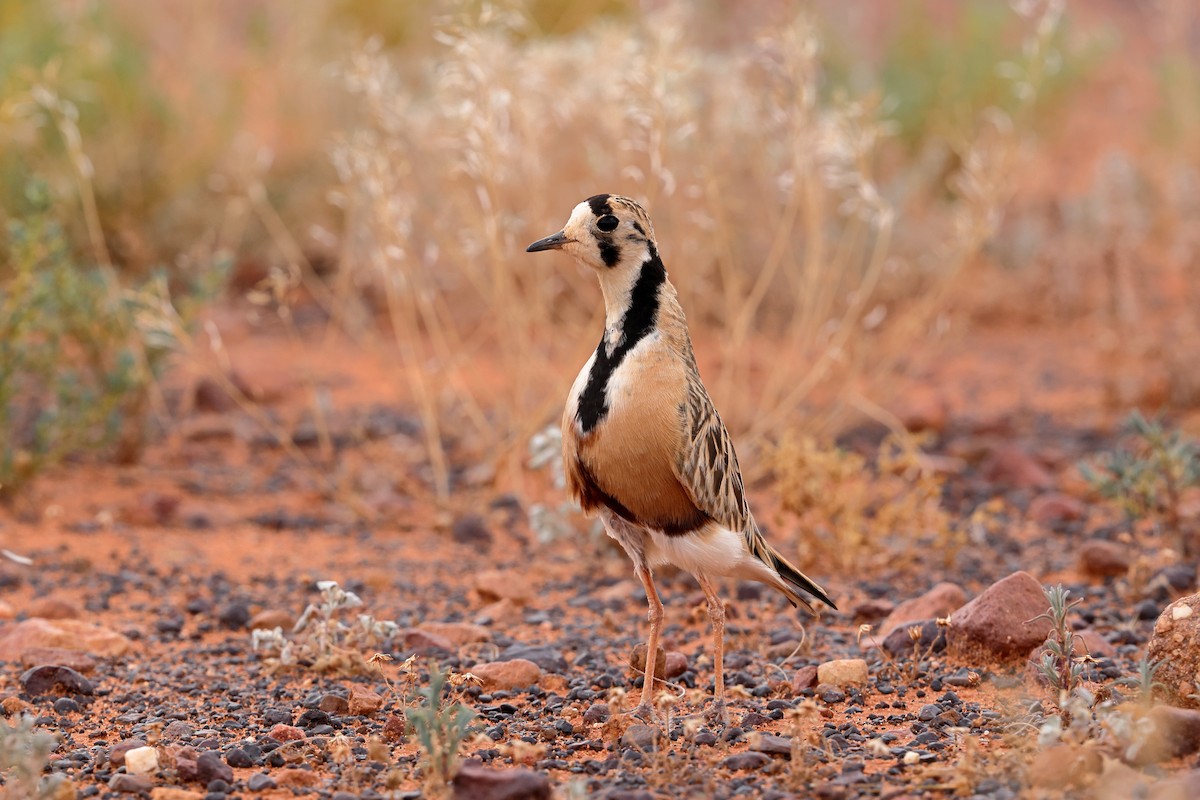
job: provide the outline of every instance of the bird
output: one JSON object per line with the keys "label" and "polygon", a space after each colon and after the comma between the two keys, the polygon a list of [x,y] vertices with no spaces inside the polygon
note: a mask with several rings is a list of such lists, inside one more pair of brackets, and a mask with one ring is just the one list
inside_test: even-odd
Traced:
{"label": "bird", "polygon": [[649,215],[637,201],[624,196],[600,193],[576,205],[562,230],[528,245],[526,252],[561,250],[596,273],[605,303],[605,327],[601,340],[571,386],[562,417],[563,464],[568,491],[587,514],[600,517],[606,531],[627,553],[647,596],[649,629],[641,701],[631,714],[657,724],[651,692],[665,609],[654,584],[653,569],[669,563],[692,574],[705,595],[713,638],[713,700],[707,716],[720,725],[727,724],[723,667],[725,608],[713,582],[720,577],[755,580],[781,592],[794,607],[802,605],[815,614],[810,598],[837,609],[827,593],[768,543],[750,511],[733,442],[700,377],[685,315],[662,261]]}

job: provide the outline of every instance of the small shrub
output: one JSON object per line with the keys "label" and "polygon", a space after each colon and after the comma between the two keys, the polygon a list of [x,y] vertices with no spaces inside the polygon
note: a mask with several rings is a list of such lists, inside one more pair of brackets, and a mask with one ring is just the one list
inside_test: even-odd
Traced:
{"label": "small shrub", "polygon": [[252,635],[253,650],[264,652],[275,669],[305,666],[319,672],[364,673],[371,671],[364,652],[378,648],[382,642],[398,631],[396,623],[361,613],[350,623],[343,621],[344,612],[361,607],[364,603],[355,593],[346,591],[334,581],[320,581],[317,585],[321,593],[321,602],[309,604],[293,628],[290,640],[280,628],[254,631]]}
{"label": "small shrub", "polygon": [[476,716],[474,711],[458,703],[444,704],[442,695],[449,673],[435,669],[431,671],[429,685],[417,691],[424,701],[419,707],[407,711],[407,718],[422,748],[424,755],[423,768],[428,790],[432,794],[442,794],[459,770],[459,755],[470,728],[470,722]]}
{"label": "small shrub", "polygon": [[1078,657],[1075,652],[1075,642],[1077,637],[1068,620],[1069,610],[1081,601],[1069,601],[1069,591],[1060,584],[1044,591],[1049,607],[1048,611],[1036,618],[1050,620],[1052,629],[1045,644],[1046,651],[1036,666],[1052,688],[1058,692],[1060,710],[1064,715],[1068,713],[1066,699],[1071,697],[1082,680],[1085,667],[1085,657]]}
{"label": "small shrub", "polygon": [[55,736],[37,729],[31,716],[21,715],[14,725],[0,724],[0,773],[7,775],[5,787],[6,796],[12,800],[49,800],[60,797],[60,787],[68,781],[62,775],[52,775],[42,778],[42,772],[57,743]]}

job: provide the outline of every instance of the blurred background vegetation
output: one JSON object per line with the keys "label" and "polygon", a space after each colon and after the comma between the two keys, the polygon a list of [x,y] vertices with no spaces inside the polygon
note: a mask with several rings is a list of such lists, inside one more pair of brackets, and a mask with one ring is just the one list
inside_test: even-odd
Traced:
{"label": "blurred background vegetation", "polygon": [[[1003,319],[1029,324],[1084,324],[1109,368],[1112,404],[1200,404],[1200,383],[1190,365],[1199,349],[1200,167],[1200,17],[1187,0],[1137,3],[1052,0],[752,3],[541,0],[506,2],[311,0],[300,4],[221,0],[202,4],[0,0],[0,314],[1,483],[11,491],[40,465],[82,446],[134,459],[140,438],[171,416],[157,389],[170,359],[204,358],[191,333],[212,304],[257,306],[292,333],[303,315],[327,332],[397,352],[398,390],[421,411],[438,494],[448,491],[443,431],[467,431],[499,453],[519,453],[534,432],[556,417],[569,379],[594,345],[602,312],[589,277],[553,259],[526,259],[523,244],[557,229],[576,201],[600,190],[626,193],[647,202],[701,345],[708,381],[737,436],[761,445],[783,426],[835,431],[851,414],[890,415],[879,401],[889,377],[962,326]],[[1150,360],[1160,366],[1150,391],[1121,379],[1127,365]]]}

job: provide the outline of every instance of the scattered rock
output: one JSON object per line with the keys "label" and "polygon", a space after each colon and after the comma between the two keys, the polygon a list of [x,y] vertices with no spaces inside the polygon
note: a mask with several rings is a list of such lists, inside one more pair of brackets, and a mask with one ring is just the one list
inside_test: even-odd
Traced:
{"label": "scattered rock", "polygon": [[1183,708],[1200,708],[1200,701],[1195,696],[1200,693],[1200,594],[1192,594],[1175,601],[1166,607],[1158,617],[1147,648],[1147,658],[1160,664],[1156,678],[1163,686],[1159,693],[1171,704]]}
{"label": "scattered rock", "polygon": [[390,742],[397,742],[401,741],[405,738],[407,727],[406,716],[402,713],[391,713],[383,726],[383,735],[385,739]]}
{"label": "scattered rock", "polygon": [[295,624],[296,619],[294,615],[289,612],[279,609],[264,609],[251,617],[247,626],[252,630],[264,629],[268,630],[279,628],[285,632],[291,631]]}
{"label": "scattered rock", "polygon": [[983,475],[986,480],[1019,489],[1049,489],[1054,485],[1053,477],[1041,464],[1018,446],[1007,443],[995,449],[983,468]]}
{"label": "scattered rock", "polygon": [[851,614],[856,622],[863,622],[873,624],[893,613],[896,607],[895,603],[882,598],[869,598],[855,605],[851,610]]}
{"label": "scattered rock", "polygon": [[1086,507],[1082,501],[1063,493],[1057,492],[1049,492],[1038,496],[1029,504],[1028,517],[1041,525],[1048,526],[1058,523],[1078,520],[1083,518],[1086,513]]}
{"label": "scattered rock", "polygon": [[[921,652],[939,653],[944,651],[947,645],[946,628],[937,624],[937,619],[927,619],[903,625],[891,632],[882,642],[882,649],[894,656],[912,654],[915,649]],[[916,632],[914,637],[912,631]]]}
{"label": "scattered rock", "polygon": [[478,664],[470,668],[470,672],[480,679],[484,690],[507,690],[530,687],[537,684],[542,674],[541,668],[536,664],[526,659],[514,659],[512,660]]}
{"label": "scattered rock", "polygon": [[593,724],[598,723],[603,723],[608,721],[611,713],[608,703],[598,702],[593,704],[584,712],[583,717],[584,722]]}
{"label": "scattered rock", "polygon": [[348,714],[355,716],[368,716],[379,710],[383,704],[382,696],[371,690],[358,685],[351,685],[348,707]]}
{"label": "scattered rock", "polygon": [[1150,722],[1150,732],[1125,750],[1124,755],[1127,761],[1137,766],[1145,766],[1176,758],[1189,756],[1200,750],[1200,711],[1159,704],[1145,715]]}
{"label": "scattered rock", "polygon": [[724,768],[732,770],[741,771],[759,769],[770,763],[770,757],[761,752],[751,751],[748,751],[727,756],[721,763]]}
{"label": "scattered rock", "polygon": [[492,637],[490,630],[481,625],[462,622],[425,622],[417,626],[418,629],[443,639],[457,646],[490,641]]}
{"label": "scattered rock", "polygon": [[124,765],[126,756],[129,751],[146,746],[147,744],[143,739],[130,739],[119,742],[112,746],[109,752],[109,763],[112,767],[116,768]]}
{"label": "scattered rock", "polygon": [[125,754],[124,764],[129,773],[141,775],[148,775],[156,772],[159,765],[157,748],[149,746],[143,746],[130,749]]}
{"label": "scattered rock", "polygon": [[269,738],[282,742],[300,740],[305,738],[305,734],[300,728],[290,725],[280,723],[273,726],[268,734]]}
{"label": "scattered rock", "polygon": [[493,540],[493,535],[489,529],[485,520],[480,514],[466,514],[455,519],[451,527],[451,535],[454,540],[461,544],[486,547],[490,546]]}
{"label": "scattered rock", "polygon": [[492,603],[502,600],[508,600],[517,605],[525,605],[530,598],[532,588],[529,583],[528,575],[519,575],[508,572],[493,570],[488,570],[476,574],[474,584],[474,590],[485,603]]}
{"label": "scattered rock", "polygon": [[823,663],[818,667],[817,678],[819,684],[826,684],[837,687],[856,686],[865,686],[868,680],[868,669],[865,659],[840,659]]}
{"label": "scattered rock", "polygon": [[94,671],[97,661],[85,653],[59,648],[34,647],[27,650],[22,654],[21,662],[24,666],[31,667],[48,664],[52,664],[69,668],[82,673]]}
{"label": "scattered rock", "polygon": [[792,688],[797,693],[805,689],[814,688],[818,682],[818,668],[814,665],[808,665],[797,670],[792,680]]}
{"label": "scattered rock", "polygon": [[328,693],[322,696],[318,704],[318,709],[332,715],[341,715],[348,712],[349,705],[347,699],[340,695],[332,693]]}
{"label": "scattered rock", "polygon": [[29,669],[20,676],[20,682],[25,693],[33,698],[50,694],[71,695],[92,695],[94,690],[90,681],[74,670],[67,667],[55,665],[44,665]]}
{"label": "scattered rock", "polygon": [[1028,779],[1033,786],[1044,789],[1061,790],[1069,788],[1079,788],[1087,784],[1092,777],[1099,774],[1103,766],[1103,758],[1096,749],[1070,744],[1058,744],[1037,753],[1028,769]]}
{"label": "scattered rock", "polygon": [[751,750],[772,755],[784,756],[790,759],[792,750],[792,738],[771,734],[755,733],[749,739],[749,745]]}
{"label": "scattered rock", "polygon": [[204,794],[200,792],[173,787],[160,786],[152,789],[150,793],[151,800],[202,800]]}
{"label": "scattered rock", "polygon": [[225,760],[228,765],[235,768],[248,768],[255,765],[255,759],[244,749],[240,747],[232,747],[225,755]]}
{"label": "scattered rock", "polygon": [[109,788],[116,792],[138,794],[149,792],[152,785],[150,779],[144,776],[125,773],[121,773],[112,776],[108,783]]}
{"label": "scattered rock", "polygon": [[879,627],[879,637],[885,638],[898,628],[925,620],[948,617],[966,603],[966,595],[963,589],[955,583],[943,582],[937,584],[928,591],[918,597],[907,600],[897,605]]}
{"label": "scattered rock", "polygon": [[250,776],[247,782],[248,790],[256,792],[276,788],[278,784],[270,775],[263,773],[257,773]]}
{"label": "scattered rock", "polygon": [[452,781],[453,789],[452,800],[551,800],[551,785],[548,776],[524,768],[490,769],[477,763],[466,762]]}
{"label": "scattered rock", "polygon": [[995,583],[952,615],[947,637],[950,649],[963,658],[979,652],[1004,660],[1023,658],[1035,648],[1043,643],[1051,629],[1049,619],[1037,617],[1047,611],[1048,604],[1040,584],[1028,573],[1019,571]]}
{"label": "scattered rock", "polygon": [[568,665],[560,650],[545,645],[531,646],[519,644],[515,644],[506,648],[500,655],[502,660],[522,659],[530,661],[536,664],[543,670],[548,672],[565,673],[568,669]]}
{"label": "scattered rock", "polygon": [[87,653],[96,658],[118,657],[125,654],[131,647],[131,641],[121,634],[101,626],[74,619],[50,620],[39,618],[30,618],[13,625],[7,625],[0,629],[0,661],[22,662],[27,651],[37,648],[54,648]]}
{"label": "scattered rock", "polygon": [[[644,642],[635,646],[629,657],[629,665],[634,672],[644,676],[646,665],[647,646]],[[656,680],[664,680],[666,676],[666,654],[662,647],[657,647],[656,652],[654,676]]]}
{"label": "scattered rock", "polygon": [[249,606],[245,601],[235,600],[222,606],[217,615],[219,623],[224,627],[231,630],[243,630],[248,628],[251,618]]}
{"label": "scattered rock", "polygon": [[1078,553],[1078,566],[1081,573],[1090,578],[1120,577],[1126,574],[1131,563],[1131,555],[1128,548],[1118,543],[1100,539],[1089,539],[1082,544]]}
{"label": "scattered rock", "polygon": [[657,725],[643,724],[633,724],[628,727],[621,738],[621,746],[630,747],[643,752],[654,752],[665,738],[662,731]]}

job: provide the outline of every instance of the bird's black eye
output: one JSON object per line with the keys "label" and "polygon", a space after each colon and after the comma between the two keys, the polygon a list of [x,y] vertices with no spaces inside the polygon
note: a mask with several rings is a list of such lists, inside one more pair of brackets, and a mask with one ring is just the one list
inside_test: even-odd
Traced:
{"label": "bird's black eye", "polygon": [[610,232],[614,230],[618,227],[619,221],[614,215],[605,215],[600,217],[596,224],[598,229],[604,232]]}

